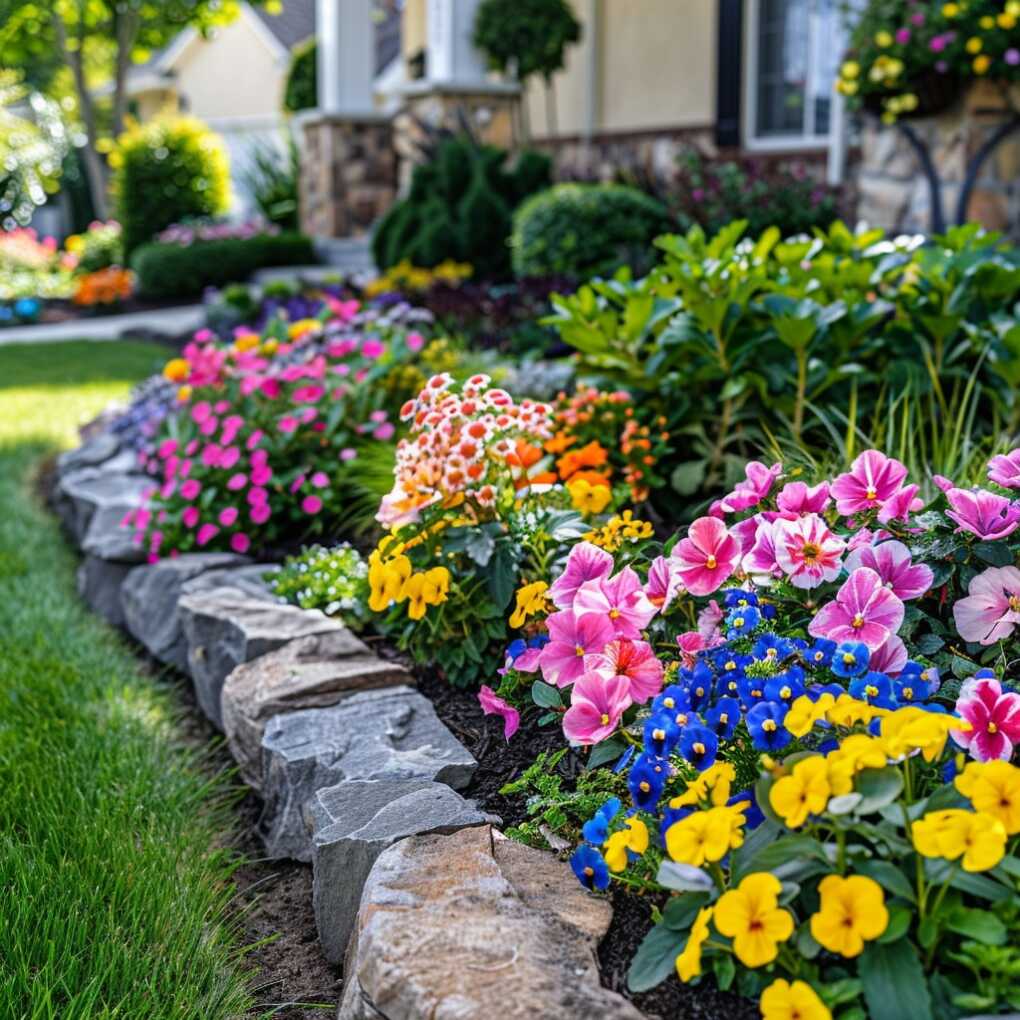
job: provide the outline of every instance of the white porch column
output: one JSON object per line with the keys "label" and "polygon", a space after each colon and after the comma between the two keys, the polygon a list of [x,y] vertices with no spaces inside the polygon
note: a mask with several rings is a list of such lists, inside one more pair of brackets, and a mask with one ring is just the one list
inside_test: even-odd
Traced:
{"label": "white porch column", "polygon": [[428,82],[443,86],[472,87],[487,83],[484,59],[471,42],[475,16],[480,0],[427,0],[427,43],[426,78]]}
{"label": "white porch column", "polygon": [[372,0],[317,0],[318,71],[317,69],[318,111],[326,115],[361,116],[374,113],[373,90],[375,54],[374,22],[372,16]]}

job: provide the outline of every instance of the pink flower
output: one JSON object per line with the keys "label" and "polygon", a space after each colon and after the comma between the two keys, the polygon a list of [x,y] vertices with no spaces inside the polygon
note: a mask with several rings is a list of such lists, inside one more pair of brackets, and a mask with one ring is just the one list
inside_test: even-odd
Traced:
{"label": "pink flower", "polygon": [[178,445],[178,440],[170,438],[163,441],[157,448],[157,455],[162,459],[166,459],[176,452]]}
{"label": "pink flower", "polygon": [[395,426],[389,422],[385,422],[379,425],[373,430],[372,434],[375,439],[382,441],[387,441],[392,438],[395,432]]}
{"label": "pink flower", "polygon": [[690,593],[697,596],[708,595],[715,591],[732,575],[740,560],[740,549],[738,543],[729,533],[724,523],[716,517],[702,517],[693,522],[688,530],[688,537],[681,540],[673,551],[672,556],[682,582]]}
{"label": "pink flower", "polygon": [[311,484],[317,488],[327,488],[330,484],[328,476],[323,471],[317,471],[311,475]]}
{"label": "pink flower", "polygon": [[412,332],[406,335],[405,343],[409,350],[413,352],[418,352],[425,346],[425,339],[420,333]]}
{"label": "pink flower", "polygon": [[1007,537],[1020,526],[1020,504],[1013,503],[1005,497],[982,489],[968,490],[954,488],[945,493],[951,509],[946,511],[946,515],[958,524],[957,532],[968,531],[983,540],[996,540]]}
{"label": "pink flower", "polygon": [[497,695],[489,686],[483,684],[478,693],[478,700],[485,715],[494,714],[501,716],[504,721],[504,738],[508,742],[520,726],[520,713],[502,698]]}
{"label": "pink flower", "polygon": [[742,558],[741,566],[745,573],[752,575],[759,584],[768,584],[772,579],[781,577],[783,572],[777,561],[775,525],[779,521],[771,522],[760,516],[754,518],[756,525],[753,542],[750,549]]}
{"label": "pink flower", "polygon": [[364,357],[374,361],[385,353],[386,348],[384,343],[377,339],[373,338],[369,338],[362,343],[361,352]]}
{"label": "pink flower", "polygon": [[296,388],[293,394],[293,399],[295,403],[314,403],[319,401],[324,394],[325,390],[321,385],[307,385]]}
{"label": "pink flower", "polygon": [[822,518],[812,513],[791,520],[779,519],[773,523],[773,533],[777,563],[795,587],[809,589],[834,580],[842,570],[841,556],[845,548],[845,542],[830,531]]}
{"label": "pink flower", "polygon": [[212,409],[210,405],[207,401],[199,401],[193,405],[190,412],[192,419],[196,424],[200,424],[210,417],[212,413]]}
{"label": "pink flower", "polygon": [[863,451],[854,461],[850,472],[838,476],[831,485],[831,493],[835,497],[837,509],[841,515],[847,516],[879,508],[897,494],[907,474],[907,468],[901,463],[876,450]]}
{"label": "pink flower", "polygon": [[205,523],[199,529],[196,537],[196,541],[199,546],[204,546],[214,538],[219,532],[219,527],[210,523]]}
{"label": "pink flower", "polygon": [[955,707],[957,713],[970,724],[971,730],[951,730],[950,734],[956,743],[969,751],[972,757],[979,761],[1010,760],[1015,743],[1020,742],[1020,694],[1002,691],[1001,683],[987,670],[983,670],[964,683]]}
{"label": "pink flower", "polygon": [[254,464],[250,474],[252,485],[260,487],[265,486],[272,479],[273,473],[271,469],[265,464]]}
{"label": "pink flower", "polygon": [[917,497],[919,486],[912,484],[902,488],[882,505],[877,516],[879,522],[885,524],[896,519],[905,522],[909,519],[910,513],[920,511],[924,505],[923,500]]}
{"label": "pink flower", "polygon": [[1014,566],[989,568],[971,579],[968,590],[968,596],[956,602],[953,608],[955,622],[958,632],[965,641],[989,645],[1008,637],[1020,622],[1020,569]]}
{"label": "pink flower", "polygon": [[589,656],[602,652],[606,645],[615,638],[614,630],[607,619],[599,614],[590,613],[578,618],[571,610],[563,610],[548,616],[547,623],[550,640],[543,648],[539,660],[539,665],[546,681],[561,688],[568,686],[590,667],[585,663]]}
{"label": "pink flower", "polygon": [[935,484],[942,492],[946,493],[956,487],[955,483],[950,479],[940,474],[933,474],[933,480]]}
{"label": "pink flower", "polygon": [[659,555],[650,565],[648,573],[648,581],[645,587],[645,592],[652,605],[661,613],[666,612],[676,596],[681,586],[679,578],[668,559]]}
{"label": "pink flower", "polygon": [[626,638],[621,638],[608,643],[601,653],[593,655],[590,660],[592,670],[606,677],[621,676],[628,680],[628,696],[633,703],[643,704],[653,698],[661,691],[663,684],[663,666],[648,643],[643,641],[633,641]]}
{"label": "pink flower", "polygon": [[219,523],[225,527],[231,527],[236,521],[238,517],[238,510],[234,507],[227,507],[220,511],[218,517]]}
{"label": "pink flower", "polygon": [[910,552],[902,542],[893,539],[874,546],[861,546],[853,550],[846,559],[845,567],[850,574],[860,567],[867,567],[878,574],[886,588],[903,601],[919,598],[931,587],[935,575],[926,564],[912,564]]}
{"label": "pink flower", "polygon": [[839,590],[834,601],[822,606],[808,627],[811,636],[828,638],[837,642],[850,641],[862,642],[872,651],[879,649],[889,636],[898,630],[904,615],[903,603],[883,585],[879,574],[866,567],[858,567],[849,577]]}
{"label": "pink flower", "polygon": [[323,503],[320,497],[313,495],[308,495],[302,500],[301,507],[304,512],[311,515],[317,514],[322,509]]}
{"label": "pink flower", "polygon": [[239,532],[232,535],[230,539],[230,545],[232,550],[240,554],[246,553],[250,547],[251,543],[249,537],[243,533]]}
{"label": "pink flower", "polygon": [[298,423],[297,419],[291,416],[285,416],[278,422],[278,431],[287,434],[294,432],[298,427]]}
{"label": "pink flower", "polygon": [[214,416],[210,416],[203,420],[199,426],[199,432],[203,435],[208,437],[214,435],[218,428],[218,419]]}
{"label": "pink flower", "polygon": [[869,670],[881,672],[894,677],[900,675],[908,660],[908,653],[903,641],[896,634],[891,634],[881,646],[870,654],[868,665]]}
{"label": "pink flower", "polygon": [[266,378],[259,383],[259,388],[263,395],[271,400],[275,400],[279,397],[281,390],[281,385],[279,380],[275,378]]}
{"label": "pink flower", "polygon": [[988,468],[988,476],[989,480],[1005,488],[1014,489],[1020,489],[1020,446],[1007,454],[996,456],[989,461]]}
{"label": "pink flower", "polygon": [[253,506],[264,504],[268,502],[268,493],[266,489],[259,487],[252,487],[246,495],[246,499],[249,504]]}
{"label": "pink flower", "polygon": [[288,489],[291,494],[296,494],[302,487],[306,479],[306,474],[300,474],[293,480]]}
{"label": "pink flower", "polygon": [[724,641],[721,631],[721,624],[725,615],[717,601],[713,599],[699,613],[697,617],[697,629],[707,642],[706,647],[713,647]]}
{"label": "pink flower", "polygon": [[232,491],[237,491],[245,487],[247,483],[247,476],[243,473],[236,473],[228,479],[226,484],[228,489]]}
{"label": "pink flower", "polygon": [[357,458],[358,454],[356,449],[347,447],[340,450],[339,455],[339,459],[343,462],[348,462]]}
{"label": "pink flower", "polygon": [[630,704],[627,678],[617,676],[606,679],[599,673],[584,673],[576,682],[571,693],[571,705],[564,715],[563,728],[565,736],[572,744],[589,745],[595,744],[611,735],[616,729],[622,714]]}
{"label": "pink flower", "polygon": [[830,503],[829,484],[824,481],[813,487],[809,487],[803,482],[794,481],[786,484],[779,493],[777,497],[777,505],[780,510],[787,513],[823,513]]}
{"label": "pink flower", "polygon": [[547,594],[559,609],[568,609],[572,607],[577,589],[586,582],[607,577],[613,569],[614,563],[612,555],[589,542],[580,542],[572,547],[563,572],[551,585]]}
{"label": "pink flower", "polygon": [[193,528],[198,522],[200,518],[200,512],[198,508],[194,506],[187,506],[182,512],[182,522],[186,528]]}
{"label": "pink flower", "polygon": [[895,34],[895,38],[897,43],[904,45],[910,41],[911,35],[910,29],[904,27],[897,30]]}
{"label": "pink flower", "polygon": [[261,429],[257,429],[248,437],[245,443],[246,448],[250,451],[254,450],[265,434]]}
{"label": "pink flower", "polygon": [[235,466],[238,462],[240,458],[240,449],[236,446],[232,446],[222,449],[219,460],[219,468],[227,470]]}
{"label": "pink flower", "polygon": [[698,631],[687,631],[677,635],[677,643],[680,651],[683,667],[692,670],[697,660],[698,653],[715,646],[706,636]]}
{"label": "pink flower", "polygon": [[618,637],[638,639],[657,611],[645,594],[637,574],[628,566],[611,578],[588,581],[579,588],[574,598],[573,611],[580,617],[590,614],[600,615],[609,623]]}
{"label": "pink flower", "polygon": [[222,452],[220,446],[214,443],[209,443],[203,449],[201,455],[201,460],[204,465],[208,467],[219,466],[220,458]]}
{"label": "pink flower", "polygon": [[271,514],[271,510],[268,503],[261,503],[252,507],[249,514],[251,521],[256,524],[263,524],[268,520]]}
{"label": "pink flower", "polygon": [[195,499],[201,493],[201,483],[194,479],[187,479],[181,486],[180,491],[182,498],[190,501]]}
{"label": "pink flower", "polygon": [[761,502],[771,490],[775,481],[782,472],[782,464],[776,463],[770,469],[760,462],[752,461],[745,466],[746,479],[735,486],[733,491],[720,501],[719,506],[725,512],[739,512],[750,508]]}

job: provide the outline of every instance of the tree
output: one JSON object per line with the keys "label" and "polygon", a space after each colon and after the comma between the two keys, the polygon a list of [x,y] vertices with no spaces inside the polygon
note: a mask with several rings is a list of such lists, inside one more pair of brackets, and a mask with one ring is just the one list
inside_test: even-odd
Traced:
{"label": "tree", "polygon": [[555,94],[552,87],[552,76],[564,67],[567,46],[578,42],[581,36],[581,26],[567,0],[483,0],[476,13],[473,42],[485,56],[491,69],[514,75],[523,85],[533,74],[539,74],[544,78],[547,109],[547,127],[551,135],[556,133]]}
{"label": "tree", "polygon": [[[183,28],[194,27],[204,34],[234,19],[241,9],[238,0],[0,0],[0,47],[3,51],[5,66],[23,69],[27,79],[38,85],[40,79],[57,80],[60,65],[70,68],[73,93],[87,140],[83,152],[96,214],[105,219],[107,212],[106,183],[107,168],[100,152],[102,139],[121,133],[127,111],[127,74],[132,63],[142,61],[169,43]],[[100,89],[111,84],[109,105],[101,98]],[[279,0],[253,0],[270,8],[279,6]]]}

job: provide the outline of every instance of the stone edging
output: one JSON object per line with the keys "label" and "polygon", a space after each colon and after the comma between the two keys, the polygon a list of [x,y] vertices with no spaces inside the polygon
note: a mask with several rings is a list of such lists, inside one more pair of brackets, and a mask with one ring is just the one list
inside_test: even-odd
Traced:
{"label": "stone edging", "polygon": [[466,788],[478,764],[440,720],[404,668],[376,657],[351,631],[321,613],[276,602],[263,578],[277,567],[232,554],[196,553],[148,564],[120,522],[152,480],[135,472],[136,458],[107,433],[58,458],[53,507],[84,556],[78,574],[78,591],[92,609],[133,636],[158,660],[191,678],[201,710],[226,737],[243,779],[261,795],[264,806],[258,829],[269,857],[311,861],[316,922],[324,954],[333,964],[347,957],[341,1020],[476,1017],[498,1010],[510,1018],[591,1016],[635,1020],[642,1014],[622,997],[600,986],[595,951],[612,918],[609,903],[586,895],[554,856],[509,841],[494,827],[501,823],[455,791]]}

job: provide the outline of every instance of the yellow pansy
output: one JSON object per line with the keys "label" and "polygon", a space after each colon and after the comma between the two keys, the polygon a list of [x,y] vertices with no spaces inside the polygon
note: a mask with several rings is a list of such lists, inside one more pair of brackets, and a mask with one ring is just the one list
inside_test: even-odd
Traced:
{"label": "yellow pansy", "polygon": [[713,907],[705,907],[700,909],[688,936],[687,942],[683,950],[676,958],[675,965],[679,979],[685,983],[690,981],[701,974],[701,954],[702,946],[709,936],[709,923],[713,913]]}
{"label": "yellow pansy", "polygon": [[261,341],[259,335],[254,332],[246,332],[236,335],[233,345],[234,350],[239,353],[244,353],[258,347]]}
{"label": "yellow pansy", "polygon": [[290,339],[297,340],[311,334],[321,332],[322,324],[318,319],[312,318],[307,318],[298,320],[288,326],[288,335]]}
{"label": "yellow pansy", "polygon": [[528,617],[544,612],[547,607],[547,602],[545,594],[549,586],[545,581],[537,581],[521,587],[516,593],[516,604],[515,609],[509,620],[510,627],[517,628],[522,627]]}
{"label": "yellow pansy", "polygon": [[925,760],[931,762],[942,754],[950,729],[969,729],[969,724],[965,721],[950,715],[929,712],[917,707],[908,706],[896,710],[882,719],[880,732],[887,754],[892,758],[900,758],[920,749]]}
{"label": "yellow pansy", "polygon": [[998,26],[1008,31],[1016,27],[1019,14],[1008,9],[998,15],[997,20]]}
{"label": "yellow pansy", "polygon": [[954,2],[944,3],[942,10],[942,14],[947,18],[954,18],[958,16],[960,12],[959,4]]}
{"label": "yellow pansy", "polygon": [[911,831],[915,848],[922,856],[934,858],[940,857],[950,860],[961,859],[964,871],[977,872],[988,870],[1000,862],[1005,853],[1006,829],[999,819],[989,814],[972,812],[960,809],[949,809],[929,813],[913,823]]}
{"label": "yellow pansy", "polygon": [[188,401],[192,398],[193,388],[189,385],[181,385],[177,391],[177,401],[183,403]]}
{"label": "yellow pansy", "polygon": [[853,773],[869,768],[883,768],[887,762],[887,757],[883,742],[869,735],[857,733],[844,738],[837,749],[829,754],[827,759],[832,766],[837,762],[848,762]]}
{"label": "yellow pansy", "polygon": [[832,1015],[812,987],[802,980],[796,980],[791,983],[783,979],[778,979],[762,992],[759,1004],[763,1020],[832,1020]]}
{"label": "yellow pansy", "polygon": [[834,704],[827,709],[825,715],[827,721],[834,725],[848,728],[859,722],[868,723],[874,718],[887,715],[890,710],[875,707],[854,698],[848,694],[841,694],[835,700]]}
{"label": "yellow pansy", "polygon": [[975,810],[998,819],[1009,836],[1020,832],[1020,769],[1005,761],[993,760],[985,763],[970,762],[956,778],[955,784],[960,793],[969,799]]}
{"label": "yellow pansy", "polygon": [[388,561],[384,561],[373,553],[369,562],[368,578],[370,589],[368,604],[371,611],[379,613],[384,612],[393,601],[401,601],[406,597],[403,593],[403,587],[407,579],[411,576],[412,568],[410,560],[405,556],[399,555]]}
{"label": "yellow pansy", "polygon": [[876,33],[874,38],[876,45],[882,48],[886,48],[892,45],[894,40],[892,34],[885,30],[883,30]]}
{"label": "yellow pansy", "polygon": [[743,842],[743,810],[747,807],[746,803],[729,807],[716,807],[706,811],[697,811],[670,826],[665,835],[667,852],[674,861],[700,868],[704,863],[719,861],[732,849],[739,847]]}
{"label": "yellow pansy", "polygon": [[769,800],[772,807],[789,828],[797,828],[804,824],[809,815],[822,812],[832,794],[827,760],[819,756],[812,756],[796,763],[789,774],[781,777],[772,786],[769,795]]}
{"label": "yellow pansy", "polygon": [[847,79],[855,79],[859,77],[860,73],[860,64],[856,61],[850,60],[844,62],[841,67],[841,76]]}
{"label": "yellow pansy", "polygon": [[966,41],[965,47],[968,53],[972,54],[976,54],[980,52],[984,43],[980,37],[972,37]]}
{"label": "yellow pansy", "polygon": [[975,74],[982,75],[987,72],[991,65],[991,58],[985,54],[980,54],[973,60],[972,65]]}
{"label": "yellow pansy", "polygon": [[737,888],[724,893],[716,904],[714,922],[719,932],[733,940],[733,950],[741,963],[750,968],[762,966],[776,959],[779,944],[790,938],[794,929],[794,921],[790,913],[778,906],[781,882],[771,873],[759,872],[746,876]]}
{"label": "yellow pansy", "polygon": [[604,845],[604,856],[609,869],[615,873],[623,871],[629,862],[628,851],[641,855],[647,850],[649,843],[649,836],[646,824],[635,816],[626,820],[624,829],[612,834]]}
{"label": "yellow pansy", "polygon": [[167,362],[163,370],[163,377],[172,382],[182,383],[186,381],[190,373],[190,364],[185,358],[174,358]]}
{"label": "yellow pansy", "polygon": [[677,808],[696,805],[708,799],[713,806],[724,806],[729,799],[732,785],[735,780],[735,768],[730,762],[717,762],[700,774],[695,780],[688,782],[686,792],[668,801],[671,808]]}
{"label": "yellow pansy", "polygon": [[818,721],[825,717],[826,713],[834,705],[835,700],[832,694],[825,691],[815,702],[806,695],[802,695],[793,701],[783,721],[784,727],[797,738],[801,737],[808,733]]}
{"label": "yellow pansy", "polygon": [[810,920],[810,932],[818,943],[830,951],[849,958],[857,956],[862,952],[865,942],[877,939],[887,929],[889,917],[881,887],[871,878],[864,876],[843,877],[833,874],[826,877],[819,883],[820,907]]}
{"label": "yellow pansy", "polygon": [[994,28],[996,23],[994,17],[986,15],[980,18],[979,23],[980,27],[985,30],[989,30]]}
{"label": "yellow pansy", "polygon": [[586,479],[582,478],[569,482],[566,487],[571,497],[573,507],[584,514],[597,514],[602,512],[610,502],[612,497],[611,489],[607,486],[598,484],[593,485]]}
{"label": "yellow pansy", "polygon": [[261,353],[267,356],[272,356],[276,354],[279,349],[279,342],[275,339],[270,339],[262,342],[260,349]]}

